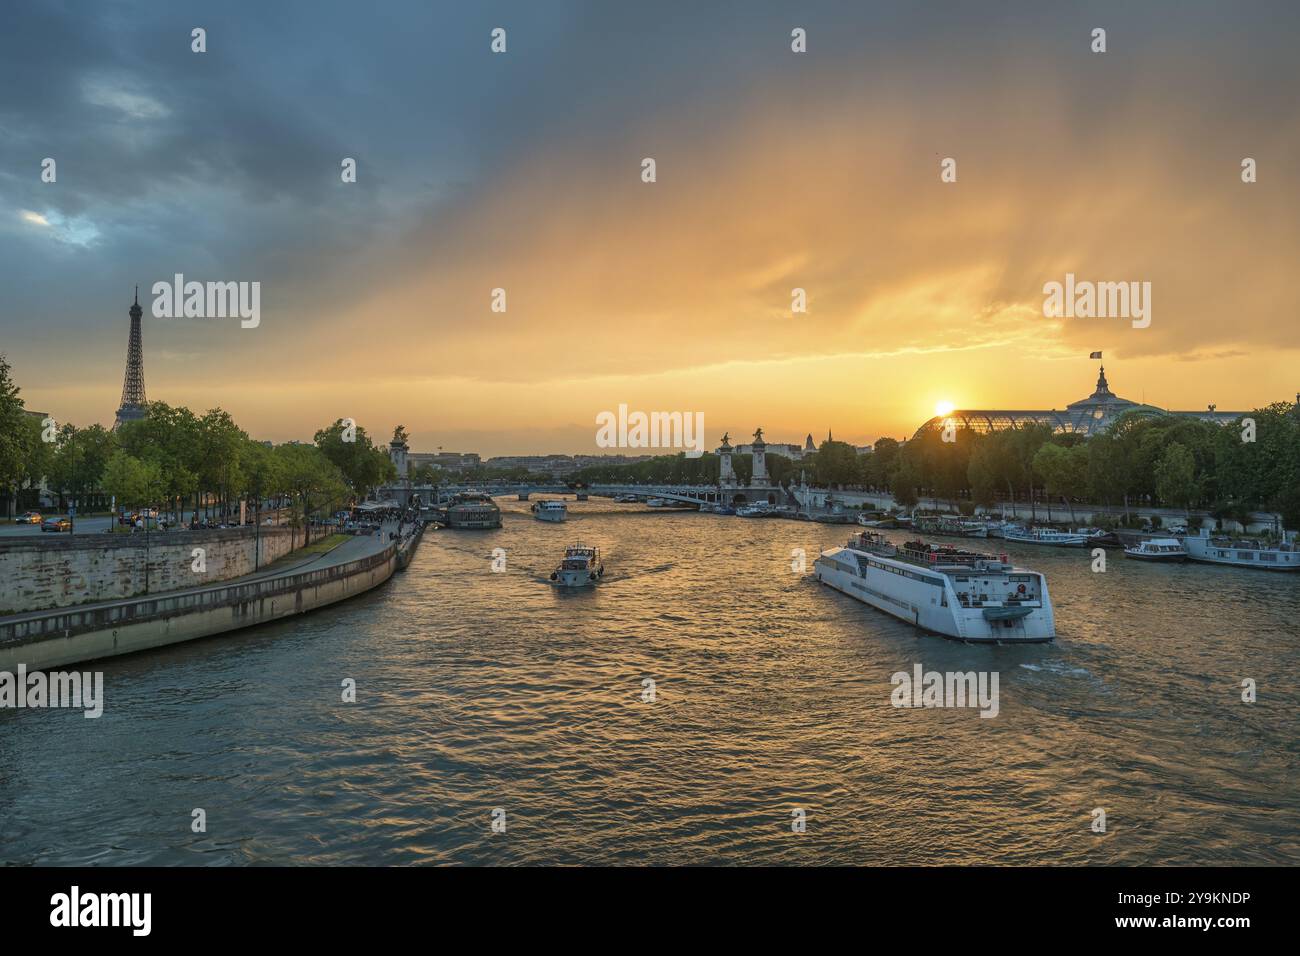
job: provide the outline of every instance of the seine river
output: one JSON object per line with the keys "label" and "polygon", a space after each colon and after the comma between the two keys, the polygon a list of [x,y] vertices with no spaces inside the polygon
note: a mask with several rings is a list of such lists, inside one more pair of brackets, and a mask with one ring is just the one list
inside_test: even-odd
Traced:
{"label": "seine river", "polygon": [[[791,570],[792,554],[844,543],[849,527],[656,511],[604,502],[571,503],[568,524],[544,525],[511,499],[499,532],[432,531],[408,570],[371,594],[295,621],[95,665],[105,673],[105,714],[94,721],[75,711],[0,711],[0,862],[15,864],[1032,864],[1299,864],[1297,755],[1300,739],[1300,578],[1208,566],[1138,565],[1112,550],[1106,573],[1093,573],[1087,552],[1020,546],[1012,556],[1048,574],[1059,631],[1055,644],[1020,647],[965,646],[918,632]],[[891,706],[891,675],[920,665],[936,671],[997,671],[1001,710],[990,720],[973,709],[904,709]],[[608,579],[593,591],[560,594],[545,581],[565,544],[577,539],[601,547]],[[1241,682],[1254,679],[1259,700],[1243,704]],[[492,572],[492,549],[504,548],[505,571]],[[205,811],[207,832],[192,831],[194,809]],[[1095,809],[1105,811],[1106,833],[1092,832]],[[356,703],[341,701],[347,679],[356,682]]]}

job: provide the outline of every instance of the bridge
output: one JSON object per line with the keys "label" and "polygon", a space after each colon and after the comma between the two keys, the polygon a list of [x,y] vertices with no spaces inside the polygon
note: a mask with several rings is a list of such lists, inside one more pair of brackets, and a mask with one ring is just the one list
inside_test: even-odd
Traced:
{"label": "bridge", "polygon": [[773,504],[784,504],[793,500],[784,488],[774,485],[746,486],[742,485],[724,486],[715,484],[683,485],[596,483],[584,488],[575,488],[561,482],[536,481],[509,483],[494,482],[435,485],[401,484],[378,489],[378,497],[395,500],[405,506],[416,493],[424,505],[440,504],[451,499],[454,495],[471,491],[483,493],[493,497],[516,496],[523,501],[534,494],[588,495],[594,497],[633,496],[642,500],[657,498],[687,504],[717,503],[735,505],[763,501]]}

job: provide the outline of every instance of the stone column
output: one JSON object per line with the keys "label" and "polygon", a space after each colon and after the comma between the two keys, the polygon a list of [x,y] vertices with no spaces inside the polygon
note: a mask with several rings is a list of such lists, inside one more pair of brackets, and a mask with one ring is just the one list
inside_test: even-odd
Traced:
{"label": "stone column", "polygon": [[724,488],[736,486],[736,476],[733,468],[732,457],[732,447],[729,442],[729,436],[724,434],[722,442],[717,451],[720,461],[720,483]]}
{"label": "stone column", "polygon": [[758,428],[755,434],[752,449],[753,467],[752,471],[751,486],[760,487],[765,487],[771,484],[766,470],[765,452],[766,445],[762,437],[762,429]]}

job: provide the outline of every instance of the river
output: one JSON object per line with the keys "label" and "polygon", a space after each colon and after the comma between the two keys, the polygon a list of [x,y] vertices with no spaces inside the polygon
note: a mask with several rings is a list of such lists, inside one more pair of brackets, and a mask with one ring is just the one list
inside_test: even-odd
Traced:
{"label": "river", "polygon": [[[301,618],[92,666],[105,674],[104,715],[94,720],[72,710],[0,711],[0,862],[15,864],[1154,864],[1298,864],[1296,770],[1300,723],[1300,577],[1200,565],[1148,566],[1111,551],[1106,572],[1094,573],[1087,551],[1015,546],[1011,556],[1048,574],[1059,629],[1056,643],[1021,647],[968,646],[925,635],[792,570],[792,552],[841,545],[852,529],[797,522],[663,512],[600,501],[572,503],[567,524],[535,522],[524,503],[503,500],[504,527],[487,532],[441,530],[427,534],[410,568],[370,594]],[[890,676],[919,664],[936,671],[997,671],[1000,712],[989,720],[973,709],[896,709]],[[565,545],[577,539],[601,547],[608,579],[594,590],[562,594],[545,580]],[[1258,701],[1241,701],[1244,678],[1256,681]],[[504,549],[505,571],[493,572],[493,548]],[[1095,809],[1105,811],[1106,832],[1092,831]],[[347,680],[356,681],[356,702],[342,701]],[[204,810],[206,832],[194,832],[194,810]]]}

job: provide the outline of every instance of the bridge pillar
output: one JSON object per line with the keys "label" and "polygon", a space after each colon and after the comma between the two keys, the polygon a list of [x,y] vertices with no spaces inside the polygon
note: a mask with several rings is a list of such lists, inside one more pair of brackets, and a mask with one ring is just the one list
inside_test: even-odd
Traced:
{"label": "bridge pillar", "polygon": [[729,441],[729,434],[724,434],[721,444],[717,450],[720,461],[720,483],[725,487],[734,486],[736,482],[736,477],[733,466],[732,457],[733,449]]}
{"label": "bridge pillar", "polygon": [[769,480],[766,470],[765,454],[766,444],[763,439],[761,427],[756,430],[752,446],[752,455],[753,465],[750,485],[757,487],[763,487],[769,485]]}

